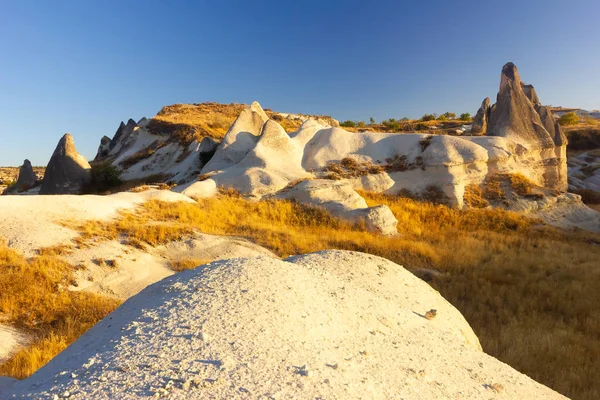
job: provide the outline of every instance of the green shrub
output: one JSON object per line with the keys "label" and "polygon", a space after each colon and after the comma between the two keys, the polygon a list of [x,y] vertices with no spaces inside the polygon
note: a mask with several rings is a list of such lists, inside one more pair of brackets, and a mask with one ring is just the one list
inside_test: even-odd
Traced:
{"label": "green shrub", "polygon": [[449,118],[445,117],[447,116],[443,114],[441,115],[436,119],[439,121],[445,121]]}
{"label": "green shrub", "polygon": [[429,128],[426,124],[420,123],[419,123],[415,125],[415,130],[419,131],[428,130]]}
{"label": "green shrub", "polygon": [[94,164],[91,169],[91,176],[90,191],[95,192],[102,192],[107,191],[122,184],[122,180],[120,178],[120,170],[111,164],[108,163]]}
{"label": "green shrub", "polygon": [[469,121],[471,120],[471,116],[470,113],[462,113],[460,116],[460,120],[463,121]]}
{"label": "green shrub", "polygon": [[340,126],[345,127],[349,127],[353,128],[356,127],[356,123],[354,121],[348,120],[341,123],[340,122]]}
{"label": "green shrub", "polygon": [[431,121],[436,119],[436,115],[434,114],[426,114],[420,119],[425,122],[426,121]]}
{"label": "green shrub", "polygon": [[447,119],[455,119],[456,117],[456,113],[448,112],[447,112],[443,114]]}
{"label": "green shrub", "polygon": [[400,122],[393,118],[390,118],[390,119],[382,121],[382,124],[389,130],[393,130],[397,131],[401,129],[402,124]]}
{"label": "green shrub", "polygon": [[558,121],[560,125],[574,125],[578,123],[579,121],[579,117],[576,113],[572,112],[569,112],[560,117]]}

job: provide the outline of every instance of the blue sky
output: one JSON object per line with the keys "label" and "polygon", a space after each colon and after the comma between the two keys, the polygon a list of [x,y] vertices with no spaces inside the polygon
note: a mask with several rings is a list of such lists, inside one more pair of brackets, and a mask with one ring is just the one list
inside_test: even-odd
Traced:
{"label": "blue sky", "polygon": [[0,165],[18,165],[27,157],[36,165],[46,165],[59,138],[66,132],[73,133],[79,152],[92,159],[103,134],[112,137],[121,120],[153,116],[164,105],[178,103],[259,101],[265,107],[280,111],[325,114],[341,119],[359,120],[416,117],[432,112],[475,112],[485,96],[495,99],[502,65],[510,60],[516,64],[524,81],[533,84],[544,104],[600,109],[600,27],[598,23],[599,0],[578,1],[384,1],[323,0],[319,1],[150,0],[56,1],[0,0]]}

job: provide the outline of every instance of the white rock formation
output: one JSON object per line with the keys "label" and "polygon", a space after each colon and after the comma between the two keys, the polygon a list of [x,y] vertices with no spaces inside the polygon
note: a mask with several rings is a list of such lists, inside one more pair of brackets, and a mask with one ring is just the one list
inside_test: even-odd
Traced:
{"label": "white rock formation", "polygon": [[569,187],[570,190],[579,190],[584,189],[594,191],[600,193],[600,150],[586,152],[570,158],[568,163]]}
{"label": "white rock formation", "polygon": [[[381,258],[354,252],[327,251],[291,258],[283,261],[264,257],[219,261],[175,275],[149,287],[126,302],[31,377],[6,388],[2,398],[60,398],[66,395],[72,399],[136,399],[154,396],[174,399],[231,398],[426,399],[560,399],[564,397],[482,352],[477,338],[460,313],[429,286],[396,264]],[[424,317],[431,308],[437,310],[437,316],[431,320]]]}
{"label": "white rock formation", "polygon": [[366,202],[352,187],[348,182],[327,180],[309,180],[300,182],[288,190],[281,191],[278,197],[297,201],[301,203],[324,208],[333,215],[344,219],[356,222],[363,222],[368,230],[374,231],[386,235],[397,234],[397,220],[390,209],[384,205],[369,208]]}

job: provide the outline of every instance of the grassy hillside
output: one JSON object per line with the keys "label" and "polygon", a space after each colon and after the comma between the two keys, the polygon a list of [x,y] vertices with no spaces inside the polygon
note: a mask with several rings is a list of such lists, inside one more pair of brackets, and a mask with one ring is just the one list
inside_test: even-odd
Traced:
{"label": "grassy hillside", "polygon": [[[194,140],[200,140],[204,137],[211,137],[215,139],[221,139],[246,105],[233,103],[229,104],[223,104],[211,102],[197,104],[177,104],[163,107],[155,117],[151,118],[147,126],[150,131],[157,134],[171,135],[175,139],[183,143],[189,143]],[[278,122],[288,132],[296,131],[301,125],[301,120],[294,115],[290,116],[273,111],[269,109],[264,109],[267,115]],[[314,116],[332,121],[331,117]]]}
{"label": "grassy hillside", "polygon": [[[338,220],[324,212],[287,201],[250,202],[231,193],[194,204],[149,202],[134,213],[125,213],[118,222],[110,223],[90,222],[80,227],[83,239],[94,239],[125,237],[127,241],[138,246],[154,245],[180,239],[194,230],[214,234],[242,236],[270,249],[281,257],[332,248],[361,251],[381,256],[403,265],[426,280],[463,313],[479,337],[485,351],[541,382],[575,399],[596,399],[600,397],[600,384],[595,373],[600,369],[600,314],[598,310],[600,277],[600,236],[581,232],[566,232],[546,226],[517,214],[493,209],[473,209],[461,211],[403,198],[364,194],[370,205],[388,204],[398,219],[399,236],[384,238]],[[181,260],[181,265],[187,268],[194,260]]]}

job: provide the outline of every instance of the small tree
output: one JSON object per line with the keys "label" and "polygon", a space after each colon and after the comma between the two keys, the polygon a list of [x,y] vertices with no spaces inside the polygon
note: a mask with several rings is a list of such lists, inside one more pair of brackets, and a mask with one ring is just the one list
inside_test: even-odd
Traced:
{"label": "small tree", "polygon": [[445,114],[440,115],[437,119],[439,121],[446,121],[448,119]]}
{"label": "small tree", "polygon": [[560,125],[573,125],[578,123],[580,118],[579,117],[576,113],[572,112],[569,112],[560,117],[558,121]]}
{"label": "small tree", "polygon": [[371,116],[369,120],[371,125],[375,124],[375,119],[372,117]]}
{"label": "small tree", "polygon": [[456,117],[456,113],[448,112],[447,112],[443,114],[447,119],[455,119]]}
{"label": "small tree", "polygon": [[366,126],[366,125],[365,121],[362,121],[358,122],[357,126],[360,128],[365,128]]}
{"label": "small tree", "polygon": [[425,122],[426,121],[431,121],[436,119],[436,115],[434,114],[426,114],[420,119]]}
{"label": "small tree", "polygon": [[470,113],[462,113],[460,116],[460,120],[463,121],[469,121],[471,120],[471,116]]}
{"label": "small tree", "polygon": [[353,128],[356,127],[356,123],[354,121],[348,120],[341,123],[340,122],[340,126],[345,127],[349,127]]}
{"label": "small tree", "polygon": [[116,167],[108,163],[94,164],[91,169],[91,182],[88,191],[95,192],[102,192],[107,191],[120,185],[122,182],[120,178],[120,170]]}

